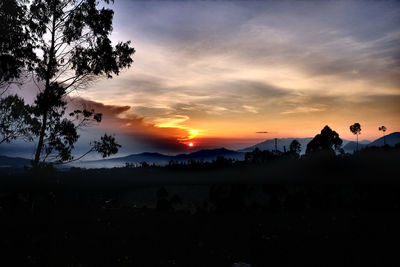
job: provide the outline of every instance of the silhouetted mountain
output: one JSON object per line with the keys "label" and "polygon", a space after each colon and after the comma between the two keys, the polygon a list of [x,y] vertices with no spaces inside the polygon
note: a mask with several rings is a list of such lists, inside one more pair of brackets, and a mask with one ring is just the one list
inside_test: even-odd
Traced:
{"label": "silhouetted mountain", "polygon": [[145,153],[133,154],[124,157],[120,157],[107,159],[96,160],[86,161],[74,162],[67,165],[70,166],[86,168],[105,168],[122,167],[126,165],[126,163],[133,164],[139,164],[143,162],[146,162],[150,164],[162,165],[166,165],[170,160],[174,157],[172,156],[165,155],[158,153],[143,152]]}
{"label": "silhouetted mountain", "polygon": [[[297,140],[301,145],[301,153],[304,153],[306,149],[307,145],[312,139],[313,138],[278,138],[277,141],[277,149],[281,151],[284,151],[284,147],[286,147],[287,152],[289,150],[290,144],[293,140]],[[237,151],[246,152],[250,152],[254,150],[255,148],[259,148],[261,150],[275,150],[275,139],[269,139],[267,140],[262,142],[246,148]]]}
{"label": "silhouetted mountain", "polygon": [[[378,146],[383,146],[384,144],[384,137],[382,137],[370,142],[366,140],[359,141],[359,149],[362,149],[368,147]],[[391,146],[395,146],[398,143],[400,143],[400,132],[397,132],[389,134],[385,137],[386,139],[386,144]],[[344,151],[348,153],[352,153],[356,150],[357,144],[355,141],[349,141],[348,143],[343,146]]]}
{"label": "silhouetted mountain", "polygon": [[[351,153],[357,149],[357,143],[354,141],[350,141],[345,145],[343,147],[344,151],[348,153]],[[360,141],[358,144],[358,148],[359,150],[364,148],[368,146],[369,142],[368,144],[366,141],[365,139],[362,144]]]}
{"label": "silhouetted mountain", "polygon": [[[277,138],[277,148],[278,150],[283,152],[286,147],[286,151],[288,151],[290,146],[290,144],[293,140],[297,140],[301,145],[301,154],[304,154],[306,149],[307,145],[313,138],[309,137],[310,138]],[[275,150],[275,138],[271,139],[269,139],[262,142],[249,147],[238,150],[238,151],[243,152],[250,152],[254,150],[255,148],[259,148],[261,150],[271,150],[269,151]],[[346,152],[351,152],[356,149],[356,144],[354,141],[354,149],[351,149],[353,145],[351,143],[349,146],[347,151],[346,151],[345,146],[346,148],[347,144],[353,142],[345,139],[342,139],[343,141],[342,147]],[[360,149],[363,144],[366,144],[370,142],[368,140],[364,140],[359,142],[359,147]]]}
{"label": "silhouetted mountain", "polygon": [[[392,146],[396,145],[396,144],[400,143],[400,132],[396,132],[386,135],[385,140],[386,140],[386,144]],[[369,147],[376,146],[383,146],[384,144],[384,137],[380,137],[382,138],[377,139],[369,144],[368,145]]]}
{"label": "silhouetted mountain", "polygon": [[[160,154],[162,153],[157,153],[143,152],[145,153],[135,154],[134,154],[124,157],[112,159],[108,159],[109,160],[115,160],[120,159],[126,162],[141,162],[150,160],[160,162],[168,162],[171,158],[171,156]],[[100,160],[103,161],[107,161],[107,159],[106,160]]]}
{"label": "silhouetted mountain", "polygon": [[[190,160],[197,160],[210,161],[214,160],[218,157],[223,157],[238,160],[243,160],[245,152],[249,152],[257,148],[261,150],[275,150],[275,139],[270,139],[265,141],[237,151],[229,150],[225,148],[210,149],[202,150],[187,154],[180,154],[175,156],[171,156],[158,153],[152,153],[148,152],[137,154],[133,154],[128,156],[115,158],[89,161],[79,161],[64,165],[56,166],[63,168],[73,167],[94,168],[102,168],[123,167],[126,163],[135,164],[139,164],[146,161],[148,164],[165,165],[172,161],[182,162]],[[31,160],[23,158],[17,157],[0,156],[0,168],[20,168],[24,166],[30,166]],[[313,139],[311,138],[277,138],[277,149],[284,152],[284,147],[289,151],[290,143],[295,139],[301,143],[301,153],[304,153],[308,143]],[[359,141],[359,149],[375,146],[383,146],[383,137],[382,137],[368,144],[367,140]],[[386,136],[386,144],[393,146],[400,142],[400,132],[395,132]],[[343,149],[349,153],[353,152],[356,148],[356,142],[343,139]]]}
{"label": "silhouetted mountain", "polygon": [[25,166],[29,166],[31,164],[31,160],[23,158],[17,157],[0,156],[0,168],[17,168]]}
{"label": "silhouetted mountain", "polygon": [[244,160],[244,153],[226,149],[224,148],[218,148],[216,149],[209,149],[197,151],[189,154],[181,154],[174,156],[165,155],[158,153],[151,153],[147,152],[138,154],[133,154],[128,156],[116,158],[100,160],[90,161],[75,162],[67,165],[71,166],[89,168],[105,168],[120,167],[125,166],[126,163],[133,164],[139,164],[143,162],[150,164],[165,165],[172,161],[182,162],[190,160],[196,160],[211,161],[221,156],[227,158],[239,160]]}
{"label": "silhouetted mountain", "polygon": [[192,159],[201,160],[212,160],[218,157],[222,156],[228,158],[239,160],[242,160],[244,157],[244,153],[226,149],[227,148],[219,148],[215,149],[207,149],[198,151],[188,154],[181,154],[174,157],[175,160],[188,160]]}

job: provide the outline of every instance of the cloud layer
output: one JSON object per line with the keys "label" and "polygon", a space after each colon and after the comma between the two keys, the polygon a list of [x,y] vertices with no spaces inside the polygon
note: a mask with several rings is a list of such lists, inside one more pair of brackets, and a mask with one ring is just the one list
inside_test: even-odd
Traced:
{"label": "cloud layer", "polygon": [[[198,138],[260,138],[259,132],[268,129],[275,136],[310,136],[319,131],[325,124],[329,124],[347,137],[352,137],[347,126],[355,122],[361,122],[365,139],[378,137],[377,125],[384,124],[394,131],[400,129],[398,101],[400,97],[400,3],[396,1],[133,1],[117,1],[115,5],[115,31],[113,37],[115,41],[131,39],[137,51],[133,68],[114,79],[104,81],[81,93],[83,97],[109,105],[128,106],[132,108],[123,113],[125,121],[130,117],[157,128],[168,127],[167,134],[173,128],[177,131],[195,131]],[[129,128],[121,127],[123,133]]]}

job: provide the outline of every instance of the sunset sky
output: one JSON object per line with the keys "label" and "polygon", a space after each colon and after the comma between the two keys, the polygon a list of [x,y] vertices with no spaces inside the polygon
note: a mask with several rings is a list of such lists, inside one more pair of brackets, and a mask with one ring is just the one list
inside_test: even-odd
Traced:
{"label": "sunset sky", "polygon": [[136,50],[132,67],[111,80],[100,80],[74,96],[74,103],[87,103],[104,113],[105,119],[101,126],[86,130],[87,134],[82,134],[85,142],[93,132],[114,132],[119,136],[125,151],[175,151],[183,148],[180,144],[195,143],[194,148],[215,147],[242,148],[266,139],[278,137],[312,137],[326,125],[339,132],[342,138],[355,139],[349,130],[349,125],[359,121],[362,128],[360,139],[375,139],[381,136],[377,126],[385,125],[389,132],[400,131],[400,1],[139,1],[117,0],[111,7],[115,12],[112,40],[116,42],[130,40]]}

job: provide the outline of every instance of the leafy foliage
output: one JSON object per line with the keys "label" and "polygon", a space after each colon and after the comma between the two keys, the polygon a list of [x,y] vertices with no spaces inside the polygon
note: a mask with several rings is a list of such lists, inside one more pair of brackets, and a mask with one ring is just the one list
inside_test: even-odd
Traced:
{"label": "leafy foliage", "polygon": [[95,151],[101,154],[103,158],[104,158],[117,153],[119,148],[122,146],[118,144],[117,144],[114,136],[113,136],[105,134],[101,137],[100,141],[95,141],[94,144],[94,151]]}
{"label": "leafy foliage", "polygon": [[[76,160],[72,155],[72,149],[79,138],[78,129],[92,123],[100,123],[103,115],[89,108],[78,109],[66,114],[68,96],[71,92],[85,87],[98,77],[110,78],[119,74],[122,69],[130,67],[133,61],[131,57],[135,51],[130,45],[130,41],[117,43],[114,47],[109,37],[112,29],[113,10],[109,9],[104,6],[100,7],[100,2],[93,0],[36,0],[30,1],[22,0],[5,0],[0,3],[0,23],[1,27],[0,58],[0,81],[9,84],[12,79],[18,78],[24,69],[31,70],[39,92],[32,106],[25,105],[23,99],[13,98],[2,100],[3,108],[10,109],[10,113],[1,114],[6,118],[2,122],[2,131],[9,136],[6,140],[11,140],[23,135],[31,142],[35,137],[38,141],[33,162],[34,166],[45,165],[44,162],[65,162]],[[104,135],[100,141],[92,142],[91,147],[87,153],[95,151],[99,153],[104,157],[117,153],[119,146],[112,135]],[[21,120],[15,120],[16,126],[9,123],[17,115]],[[105,5],[114,1],[104,0]]]}
{"label": "leafy foliage", "polygon": [[[74,160],[72,156],[72,150],[79,137],[77,130],[81,127],[86,126],[91,122],[100,123],[103,115],[91,109],[74,110],[66,116],[67,95],[74,90],[83,88],[99,76],[110,78],[120,73],[121,69],[130,67],[133,61],[131,57],[135,50],[130,46],[130,41],[113,46],[109,37],[112,30],[113,11],[104,7],[98,8],[99,2],[92,0],[54,0],[48,1],[34,0],[29,8],[31,14],[29,28],[33,34],[35,43],[42,52],[43,56],[39,59],[35,67],[36,78],[44,87],[35,102],[35,115],[41,118],[41,127],[34,162],[36,166],[40,160],[46,160],[50,154],[54,154],[55,159],[62,162]],[[105,134],[100,141],[94,142],[92,147],[88,152],[97,151],[105,157],[118,152],[118,145],[113,137]],[[103,1],[107,4],[111,1]],[[50,35],[50,39],[45,37]]]}
{"label": "leafy foliage", "polygon": [[[47,81],[53,82],[57,81],[65,87],[66,91],[69,89],[75,89],[96,77],[100,75],[111,79],[113,74],[119,75],[121,69],[129,67],[133,61],[131,57],[135,50],[130,46],[130,41],[123,43],[122,41],[113,47],[109,38],[112,28],[113,10],[105,8],[98,9],[98,1],[90,0],[79,1],[73,0],[53,0],[49,1],[35,0],[30,7],[31,19],[29,27],[35,36],[36,43],[43,52],[43,56],[36,66],[36,71],[38,78]],[[46,41],[44,37],[48,33],[51,37],[51,41]],[[108,3],[111,1],[103,1]]]}
{"label": "leafy foliage", "polygon": [[294,140],[290,143],[290,146],[289,151],[292,153],[297,154],[299,155],[301,151],[301,145],[296,139]]}
{"label": "leafy foliage", "polygon": [[378,130],[383,132],[384,134],[386,132],[387,128],[384,126],[380,126],[378,129]]}
{"label": "leafy foliage", "polygon": [[358,135],[361,133],[361,127],[359,123],[354,123],[354,124],[350,126],[350,130],[353,134]]}
{"label": "leafy foliage", "polygon": [[27,141],[32,141],[35,133],[40,125],[36,119],[31,116],[31,107],[25,104],[23,99],[15,95],[11,95],[4,98],[0,99],[0,143],[7,143],[18,138],[21,138]]}
{"label": "leafy foliage", "polygon": [[25,0],[2,0],[0,3],[0,87],[8,86],[16,81],[21,75],[24,70],[32,70],[32,64],[35,60],[35,55],[33,52],[34,47],[30,39],[30,35],[26,25],[27,20],[26,11],[27,9]]}
{"label": "leafy foliage", "polygon": [[316,135],[307,145],[306,154],[311,155],[309,154],[319,153],[334,154],[335,150],[337,151],[340,149],[343,142],[338,133],[332,130],[329,126],[325,126],[321,131],[321,133]]}

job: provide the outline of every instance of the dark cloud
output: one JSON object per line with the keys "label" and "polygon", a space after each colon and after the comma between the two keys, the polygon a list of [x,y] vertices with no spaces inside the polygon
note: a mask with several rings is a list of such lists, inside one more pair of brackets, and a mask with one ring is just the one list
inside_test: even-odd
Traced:
{"label": "dark cloud", "polygon": [[81,98],[71,98],[70,103],[72,109],[84,107],[88,109],[92,109],[103,114],[103,119],[100,124],[84,130],[82,132],[83,139],[80,141],[79,145],[83,146],[95,137],[97,138],[105,132],[111,133],[115,134],[122,147],[121,151],[127,153],[147,151],[170,152],[180,152],[185,150],[186,146],[179,142],[178,139],[187,136],[187,131],[181,129],[164,127],[164,128],[157,127],[153,124],[145,122],[144,118],[130,112],[131,108],[127,106],[106,105],[102,103]]}
{"label": "dark cloud", "polygon": [[221,1],[191,1],[185,2],[163,1],[131,5],[121,4],[125,9],[131,7],[135,15],[135,23],[130,23],[131,13],[122,12],[121,23],[132,25],[126,32],[131,32],[133,36],[138,34],[150,42],[172,50],[175,55],[182,59],[187,59],[186,64],[190,65],[195,61],[214,56],[226,57],[239,60],[243,63],[264,66],[278,63],[293,66],[313,76],[336,75],[346,79],[364,79],[372,82],[377,79],[381,82],[391,83],[399,69],[399,49],[400,45],[399,23],[400,1],[394,1],[265,1]]}
{"label": "dark cloud", "polygon": [[131,106],[125,106],[107,105],[99,102],[93,101],[78,97],[73,97],[68,99],[68,105],[70,109],[93,109],[97,112],[104,113],[105,117],[103,118],[108,119],[107,117],[110,113],[111,115],[112,116],[116,116],[125,112],[129,110]]}

